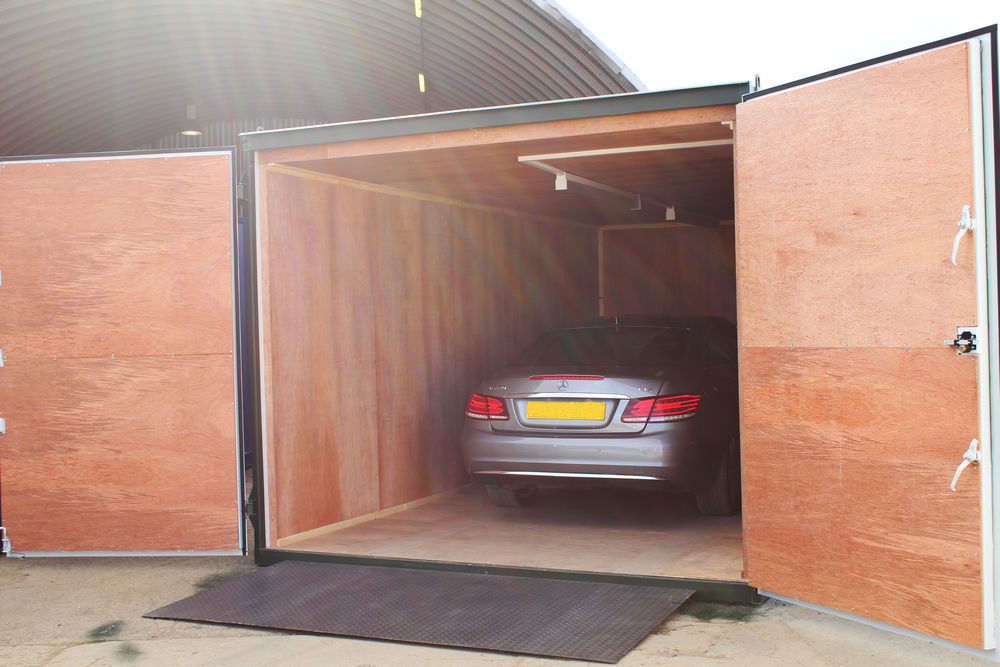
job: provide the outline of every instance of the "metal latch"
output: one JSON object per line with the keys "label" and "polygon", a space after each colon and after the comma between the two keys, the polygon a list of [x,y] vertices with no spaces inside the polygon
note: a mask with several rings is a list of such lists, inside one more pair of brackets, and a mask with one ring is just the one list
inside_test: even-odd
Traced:
{"label": "metal latch", "polygon": [[12,550],[12,546],[11,541],[7,538],[6,529],[0,525],[0,553],[5,554],[10,554]]}
{"label": "metal latch", "polygon": [[975,228],[975,221],[971,217],[970,209],[969,205],[964,205],[962,211],[962,217],[957,223],[959,230],[954,239],[951,258],[952,264],[957,266],[957,254],[960,242],[965,233]]}
{"label": "metal latch", "polygon": [[977,339],[978,327],[957,327],[957,334],[955,339],[944,339],[943,344],[956,347],[957,353],[961,355],[975,353],[977,349]]}
{"label": "metal latch", "polygon": [[970,444],[968,449],[963,455],[963,460],[959,465],[956,471],[950,486],[952,491],[956,491],[956,484],[963,471],[971,464],[978,464],[982,458],[978,448],[979,443],[977,439],[973,439]]}

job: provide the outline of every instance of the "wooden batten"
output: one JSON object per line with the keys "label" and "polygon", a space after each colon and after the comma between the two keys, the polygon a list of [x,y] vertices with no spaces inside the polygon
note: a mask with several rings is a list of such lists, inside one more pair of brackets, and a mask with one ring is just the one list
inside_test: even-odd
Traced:
{"label": "wooden batten", "polygon": [[717,124],[733,121],[735,113],[732,105],[711,106],[572,120],[553,121],[488,128],[451,131],[396,137],[392,137],[297,147],[272,149],[258,153],[262,163],[287,163],[359,156],[390,154],[471,146],[485,146],[515,142],[548,141],[555,142],[544,152],[556,152],[560,150],[558,143],[578,137],[612,137],[624,133],[651,130],[659,132],[664,128],[704,124]]}

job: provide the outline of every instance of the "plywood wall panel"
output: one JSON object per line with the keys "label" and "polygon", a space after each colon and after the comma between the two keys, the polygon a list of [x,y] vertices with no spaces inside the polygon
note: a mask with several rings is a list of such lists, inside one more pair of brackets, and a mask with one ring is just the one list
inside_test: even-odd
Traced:
{"label": "plywood wall panel", "polygon": [[979,431],[975,401],[951,401],[954,396],[976,396],[976,359],[941,350],[744,349],[742,357],[744,431],[743,436],[744,494],[753,499],[744,509],[749,578],[750,584],[784,592],[811,602],[971,644],[982,643],[982,568],[978,513],[969,509],[980,504],[977,469],[966,470],[954,493],[948,487],[962,451]]}
{"label": "plywood wall panel", "polygon": [[975,313],[974,270],[971,237],[961,246],[956,267],[949,262],[962,205],[973,204],[972,149],[966,44],[946,48],[740,105],[737,129],[741,298],[755,307],[741,323],[741,340],[748,346],[769,346],[777,333],[794,346],[936,346],[960,325],[971,325],[969,313]]}
{"label": "plywood wall panel", "polygon": [[237,444],[235,431],[233,358],[227,354],[166,357],[23,360],[3,366],[0,399],[8,430],[1,438],[4,524],[17,552],[144,551],[234,551],[240,548],[236,527],[240,511],[237,478]]}
{"label": "plywood wall panel", "polygon": [[268,215],[270,342],[270,423],[273,541],[456,488],[466,481],[459,440],[468,393],[488,372],[508,363],[516,349],[571,316],[595,312],[596,231],[556,222],[526,221],[513,214],[313,178],[269,173]]}
{"label": "plywood wall panel", "polygon": [[230,353],[233,347],[232,324],[231,187],[230,154],[220,154],[77,161],[6,162],[0,170],[0,256],[4,257],[0,306],[5,314],[0,323],[0,338],[5,355],[12,360],[58,356],[167,355],[174,353]]}
{"label": "plywood wall panel", "polygon": [[[430,495],[430,483],[426,457],[429,435],[433,433],[430,394],[438,389],[430,384],[432,359],[427,356],[432,323],[442,315],[425,295],[428,276],[442,266],[428,266],[423,260],[429,243],[422,219],[423,203],[419,201],[375,196],[378,200],[372,219],[378,230],[378,243],[371,261],[375,267],[376,282],[373,296],[377,312],[376,343],[378,386],[377,424],[379,473],[377,482],[381,507],[389,507],[413,499]],[[340,189],[337,197],[352,198],[360,195],[351,190]]]}
{"label": "plywood wall panel", "polygon": [[371,370],[374,363],[374,313],[370,293],[372,276],[368,259],[369,228],[354,223],[367,212],[354,201],[332,198],[325,184],[271,174],[268,204],[268,253],[271,368],[267,369],[271,396],[270,466],[274,475],[274,521],[280,538],[378,509],[377,487],[370,484],[377,469],[375,426],[376,379]]}
{"label": "plywood wall panel", "polygon": [[696,316],[713,315],[736,321],[735,288],[735,265],[733,227],[727,226],[711,229],[685,226],[642,229],[605,229],[604,235],[605,314],[668,314],[680,316]]}

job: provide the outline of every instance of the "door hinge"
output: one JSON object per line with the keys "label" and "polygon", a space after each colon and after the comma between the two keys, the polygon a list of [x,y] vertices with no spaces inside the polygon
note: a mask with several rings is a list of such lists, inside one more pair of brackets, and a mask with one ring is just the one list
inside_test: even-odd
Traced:
{"label": "door hinge", "polygon": [[0,553],[5,555],[9,555],[12,551],[12,545],[10,539],[8,539],[6,532],[6,528],[0,525]]}
{"label": "door hinge", "polygon": [[956,348],[956,352],[960,355],[977,353],[977,343],[978,327],[957,327],[957,334],[955,339],[945,339],[943,343],[948,346],[952,346]]}

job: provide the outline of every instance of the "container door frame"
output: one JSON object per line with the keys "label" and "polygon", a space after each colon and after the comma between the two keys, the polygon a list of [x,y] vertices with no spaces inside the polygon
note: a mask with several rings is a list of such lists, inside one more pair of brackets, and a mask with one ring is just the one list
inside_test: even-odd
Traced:
{"label": "container door frame", "polygon": [[[991,419],[991,414],[1000,416],[1000,370],[998,332],[998,302],[997,265],[997,176],[996,172],[998,91],[997,86],[997,33],[995,26],[944,40],[746,96],[736,111],[739,125],[739,109],[752,100],[825,82],[863,70],[881,67],[913,56],[963,43],[979,52],[978,60],[973,52],[969,58],[970,115],[973,135],[972,146],[974,178],[974,210],[983,212],[976,221],[975,239],[976,283],[977,292],[976,309],[980,340],[987,343],[979,347],[978,372],[978,418],[983,460],[979,466],[981,514],[982,635],[980,649],[995,649],[997,642],[996,616],[1000,614],[1000,605],[994,587],[1000,572],[994,555],[1000,548],[1000,522],[994,511],[1000,501],[1000,486],[995,475],[1000,469],[1000,456],[994,443],[1000,442],[1000,419]],[[803,603],[795,590],[768,591],[766,579],[760,591],[766,595],[818,608],[898,631],[902,626],[855,616],[841,605],[824,605],[822,599]],[[902,631],[963,648],[977,643],[974,636],[969,642],[957,643],[903,627]],[[751,552],[745,542],[745,558],[751,585],[755,585]],[[766,504],[766,499],[749,496],[745,493],[745,503],[753,513],[753,503]],[[741,384],[743,410],[748,411],[745,379]],[[745,540],[751,540],[753,525],[744,525]],[[738,172],[740,163],[739,141],[736,150]],[[962,461],[961,452],[956,452],[955,465]],[[810,564],[802,563],[802,569],[809,570]],[[737,181],[737,198],[739,202],[740,185]],[[975,466],[965,472],[975,474]],[[741,314],[747,304],[741,303]]]}

